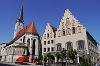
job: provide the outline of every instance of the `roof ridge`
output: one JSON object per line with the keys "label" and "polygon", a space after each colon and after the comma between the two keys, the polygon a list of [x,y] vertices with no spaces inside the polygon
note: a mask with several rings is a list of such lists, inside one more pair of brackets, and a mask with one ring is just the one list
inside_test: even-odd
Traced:
{"label": "roof ridge", "polygon": [[38,36],[38,33],[34,24],[34,22],[32,22],[18,32],[13,40],[8,43],[11,44],[15,41],[17,40],[26,33],[28,33],[37,34]]}

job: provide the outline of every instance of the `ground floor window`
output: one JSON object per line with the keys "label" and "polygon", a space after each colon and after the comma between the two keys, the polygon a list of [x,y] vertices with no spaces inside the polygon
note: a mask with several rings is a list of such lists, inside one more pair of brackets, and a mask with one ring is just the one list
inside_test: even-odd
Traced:
{"label": "ground floor window", "polygon": [[79,40],[78,42],[77,49],[79,50],[83,50],[84,49],[85,41],[83,40]]}
{"label": "ground floor window", "polygon": [[61,43],[58,43],[57,46],[57,51],[61,51]]}
{"label": "ground floor window", "polygon": [[72,42],[67,42],[66,45],[66,49],[69,50],[72,48],[73,48]]}

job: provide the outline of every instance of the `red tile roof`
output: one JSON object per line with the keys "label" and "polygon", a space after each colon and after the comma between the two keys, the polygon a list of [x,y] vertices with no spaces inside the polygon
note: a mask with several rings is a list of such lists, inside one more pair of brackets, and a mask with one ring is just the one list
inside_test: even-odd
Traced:
{"label": "red tile roof", "polygon": [[15,37],[9,44],[12,44],[14,42],[26,33],[38,34],[38,33],[33,22],[31,22],[31,23],[22,29],[17,33]]}

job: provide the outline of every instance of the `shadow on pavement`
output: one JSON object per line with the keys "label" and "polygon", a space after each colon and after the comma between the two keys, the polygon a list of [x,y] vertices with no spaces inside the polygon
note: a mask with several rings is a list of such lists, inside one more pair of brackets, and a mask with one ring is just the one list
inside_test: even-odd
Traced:
{"label": "shadow on pavement", "polygon": [[14,65],[6,64],[0,63],[0,66],[16,66]]}
{"label": "shadow on pavement", "polygon": [[20,64],[19,62],[19,64],[17,63],[19,65],[31,65],[27,63]]}

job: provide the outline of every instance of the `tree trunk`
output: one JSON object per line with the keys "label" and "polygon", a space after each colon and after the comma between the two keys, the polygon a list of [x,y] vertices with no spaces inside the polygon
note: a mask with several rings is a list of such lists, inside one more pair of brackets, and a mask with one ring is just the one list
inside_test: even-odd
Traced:
{"label": "tree trunk", "polygon": [[66,66],[68,66],[67,61],[67,56],[66,59]]}
{"label": "tree trunk", "polygon": [[62,66],[63,66],[63,57],[62,59]]}

